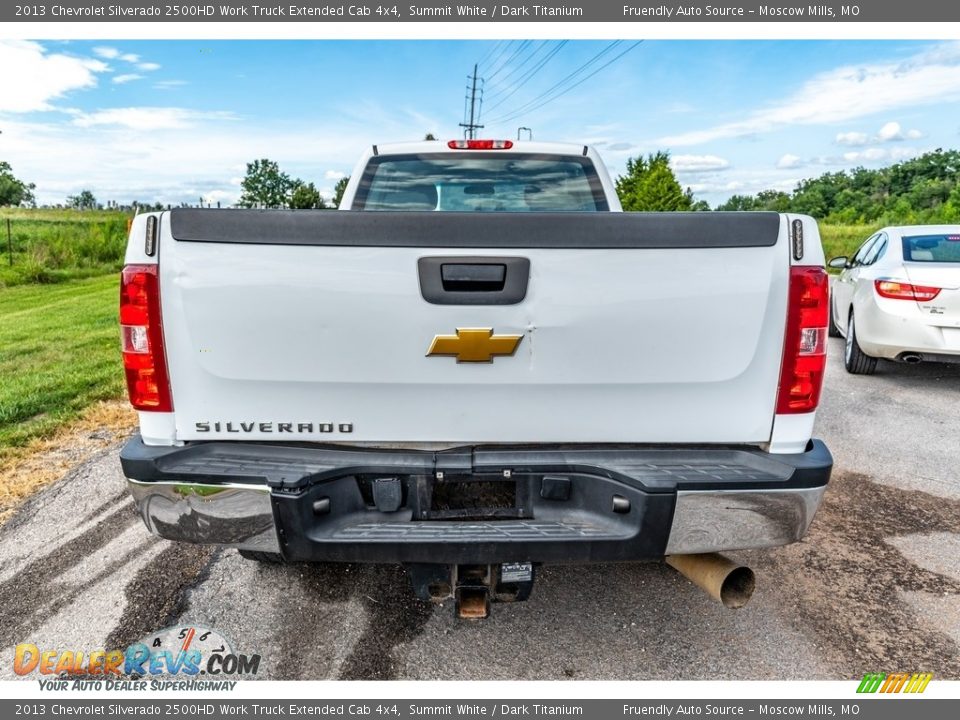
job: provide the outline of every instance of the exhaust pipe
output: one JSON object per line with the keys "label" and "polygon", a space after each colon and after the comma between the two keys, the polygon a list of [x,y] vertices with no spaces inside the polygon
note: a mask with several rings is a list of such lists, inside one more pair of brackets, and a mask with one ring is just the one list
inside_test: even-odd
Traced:
{"label": "exhaust pipe", "polygon": [[738,609],[744,606],[751,598],[755,588],[755,575],[749,567],[739,565],[717,553],[673,555],[665,557],[666,562],[713,598],[728,608]]}
{"label": "exhaust pipe", "polygon": [[919,354],[911,353],[907,353],[901,356],[901,360],[906,363],[911,364],[918,364],[922,362],[923,358]]}

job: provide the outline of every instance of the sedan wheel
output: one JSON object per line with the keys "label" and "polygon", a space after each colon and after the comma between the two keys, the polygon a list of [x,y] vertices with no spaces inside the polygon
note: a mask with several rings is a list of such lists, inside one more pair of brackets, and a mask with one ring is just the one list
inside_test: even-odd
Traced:
{"label": "sedan wheel", "polygon": [[828,336],[836,338],[841,337],[838,327],[835,321],[835,318],[832,299],[828,304]]}
{"label": "sedan wheel", "polygon": [[856,336],[854,317],[852,312],[849,318],[846,336],[844,362],[846,370],[851,374],[872,375],[876,369],[877,359],[866,355],[860,348]]}

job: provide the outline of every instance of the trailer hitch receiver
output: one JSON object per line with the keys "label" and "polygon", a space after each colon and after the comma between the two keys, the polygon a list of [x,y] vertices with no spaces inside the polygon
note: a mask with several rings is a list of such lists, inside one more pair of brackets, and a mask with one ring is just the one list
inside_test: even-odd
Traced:
{"label": "trailer hitch receiver", "polygon": [[535,577],[535,567],[529,561],[488,565],[464,565],[408,564],[407,569],[410,575],[414,591],[419,599],[436,603],[453,599],[456,616],[463,619],[483,619],[489,616],[491,603],[524,601],[529,598]]}

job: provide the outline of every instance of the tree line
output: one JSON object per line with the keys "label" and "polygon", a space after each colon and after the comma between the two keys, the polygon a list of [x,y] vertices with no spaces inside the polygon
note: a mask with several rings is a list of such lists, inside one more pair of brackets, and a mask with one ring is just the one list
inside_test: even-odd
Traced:
{"label": "tree line", "polygon": [[[878,170],[859,167],[848,171],[828,172],[817,177],[800,181],[792,192],[766,190],[753,195],[737,194],[717,206],[717,211],[749,211],[762,210],[808,214],[829,224],[887,224],[960,222],[960,150],[937,150]],[[683,188],[671,166],[669,153],[662,151],[627,160],[625,173],[615,179],[616,189],[624,209],[630,211],[708,211],[711,207],[703,200],[697,200],[689,188]],[[325,199],[314,183],[293,178],[281,170],[277,161],[263,158],[247,164],[237,207],[251,207],[305,209],[332,209],[338,207],[349,178],[345,177],[337,181],[332,199]],[[0,206],[33,206],[35,185],[15,177],[9,163],[0,160]],[[91,191],[85,190],[67,198],[67,207],[94,209],[101,207]],[[134,203],[131,207],[149,210],[164,210],[163,204]],[[107,203],[111,207],[121,208],[114,203]]]}
{"label": "tree line", "polygon": [[850,171],[828,172],[818,177],[801,181],[791,193],[769,190],[753,195],[734,195],[716,210],[767,210],[808,214],[829,224],[899,224],[950,223],[960,221],[960,151],[938,149],[912,159],[879,169],[856,168]]}

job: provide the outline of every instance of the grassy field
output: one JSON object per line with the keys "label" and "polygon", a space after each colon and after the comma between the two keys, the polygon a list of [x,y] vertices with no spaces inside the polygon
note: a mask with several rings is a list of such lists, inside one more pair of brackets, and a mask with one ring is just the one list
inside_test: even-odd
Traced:
{"label": "grassy field", "polygon": [[23,446],[32,439],[52,433],[98,400],[121,397],[124,389],[117,327],[118,274],[68,281],[55,285],[30,285],[0,289],[0,465],[12,449]]}
{"label": "grassy field", "polygon": [[852,256],[860,245],[872,234],[878,230],[878,226],[852,225],[834,225],[820,224],[821,238],[825,255],[827,260],[841,255]]}
{"label": "grassy field", "polygon": [[[127,215],[114,211],[89,211],[5,208],[0,210],[0,288],[32,283],[56,283],[78,278],[91,277],[118,270],[122,262],[126,241]],[[8,239],[7,226],[9,219],[11,232]]]}

